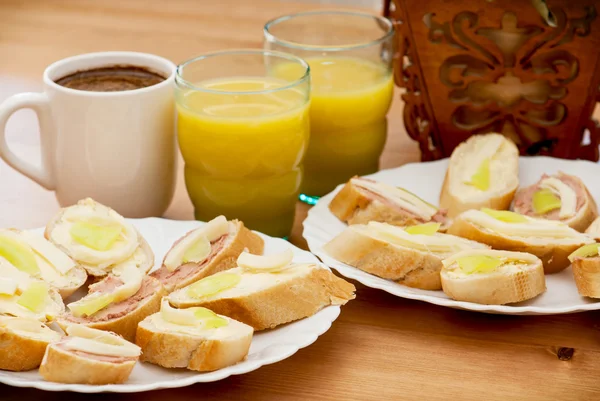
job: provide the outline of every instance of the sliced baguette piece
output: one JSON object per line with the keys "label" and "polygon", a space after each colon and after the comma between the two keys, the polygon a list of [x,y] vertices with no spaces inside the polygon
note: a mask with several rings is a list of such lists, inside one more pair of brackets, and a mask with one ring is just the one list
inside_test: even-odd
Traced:
{"label": "sliced baguette piece", "polygon": [[[190,308],[182,310],[173,310],[169,312],[170,307],[165,299],[161,311],[149,316],[140,323],[137,330],[136,343],[142,350],[141,360],[168,368],[186,368],[191,370],[203,372],[217,370],[234,364],[243,360],[248,353],[253,335],[253,328],[247,325],[221,315],[205,317],[213,312],[203,308]],[[199,309],[206,316],[202,319],[195,316]],[[178,320],[169,317],[167,313],[173,313]],[[216,320],[216,324],[210,324]]]}
{"label": "sliced baguette piece", "polygon": [[[513,204],[513,210],[518,213],[534,217],[561,221],[578,231],[582,232],[591,225],[598,216],[597,206],[587,187],[578,177],[559,172],[551,176],[544,174],[537,183],[519,190],[515,196]],[[551,210],[541,199],[543,194],[559,200]],[[538,202],[534,202],[537,196]]]}
{"label": "sliced baguette piece", "polygon": [[[315,264],[291,264],[282,271],[268,272],[252,272],[240,267],[217,273],[195,283],[171,293],[168,297],[170,303],[179,308],[198,306],[205,307],[220,315],[224,315],[253,327],[257,331],[271,328],[313,315],[325,307],[331,305],[342,305],[354,298],[355,287],[326,269]],[[228,286],[210,295],[215,286],[224,282],[228,282]],[[199,289],[208,289],[205,296]]]}
{"label": "sliced baguette piece", "polygon": [[203,278],[224,270],[236,267],[236,259],[245,250],[254,254],[263,254],[264,242],[259,235],[247,229],[241,221],[233,220],[227,222],[228,232],[210,241],[210,252],[205,259],[200,262],[191,262],[183,263],[171,270],[164,262],[176,252],[181,253],[186,249],[178,249],[180,244],[184,244],[187,238],[197,233],[202,234],[203,226],[189,232],[184,236],[176,241],[173,246],[165,256],[162,266],[150,275],[160,281],[168,293],[191,284]]}
{"label": "sliced baguette piece", "polygon": [[489,215],[494,211],[487,212],[476,210],[469,210],[457,217],[449,228],[448,233],[480,242],[489,245],[494,249],[531,253],[541,259],[544,266],[544,270],[546,274],[556,273],[565,269],[570,263],[568,257],[573,251],[585,244],[594,242],[592,238],[573,229],[563,223],[558,221],[538,219],[506,211],[501,211],[503,220],[513,220],[513,222],[503,221]]}
{"label": "sliced baguette piece", "polygon": [[572,263],[572,268],[575,281],[579,294],[586,297],[595,298],[600,298],[600,256],[598,252],[600,245],[599,243],[585,245],[572,253],[568,258]]}
{"label": "sliced baguette piece", "polygon": [[446,217],[446,212],[426,202],[405,189],[369,179],[360,177],[352,177],[329,204],[330,211],[341,220],[349,224],[366,224],[371,221],[383,222],[394,225],[403,226],[414,225],[432,221],[442,223],[442,228],[445,227]]}
{"label": "sliced baguette piece", "polygon": [[[84,284],[87,279],[87,274],[85,270],[61,250],[42,236],[31,232],[14,229],[0,229],[0,242],[5,250],[10,250],[12,245],[19,247],[21,251],[32,256],[35,263],[32,270],[29,268],[28,274],[35,278],[42,280],[46,282],[58,290],[62,298],[68,297]],[[19,270],[25,271],[22,266],[18,266],[19,262],[27,259],[23,259],[14,258],[15,254],[11,255],[6,254],[5,256],[18,265],[12,265]],[[9,260],[5,259],[5,263],[0,264],[0,268],[5,270],[6,263],[13,264]],[[13,271],[7,271],[7,273],[12,275]]]}
{"label": "sliced baguette piece", "polygon": [[11,316],[37,320],[44,323],[53,321],[64,312],[65,306],[61,297],[57,290],[45,282],[26,275],[7,277],[0,275],[0,281],[13,285],[13,291],[3,291],[0,295],[0,315]]}
{"label": "sliced baguette piece", "polygon": [[[490,250],[465,250],[442,261],[444,266],[441,272],[441,280],[444,293],[454,300],[484,304],[500,305],[524,301],[535,297],[544,292],[546,288],[544,272],[542,261],[535,256],[527,253]],[[463,270],[460,263],[470,258],[469,268],[478,269],[478,264],[485,269],[481,271]],[[478,258],[489,258],[492,262],[497,261],[498,266],[485,266],[485,261],[477,261]]]}
{"label": "sliced baguette piece", "polygon": [[[139,290],[132,296],[122,301],[110,304],[91,316],[75,316],[72,311],[63,314],[56,321],[64,331],[69,325],[78,324],[92,328],[117,333],[127,340],[133,342],[135,338],[138,323],[148,316],[160,310],[160,300],[166,293],[159,281],[151,277],[144,277]],[[91,292],[107,293],[123,283],[116,276],[111,275],[89,287]]]}
{"label": "sliced baguette piece", "polygon": [[367,225],[354,225],[350,226],[324,246],[324,250],[335,259],[381,278],[388,279],[407,286],[427,290],[441,290],[440,272],[443,258],[466,249],[488,249],[486,245],[451,235],[439,233],[427,234],[411,234],[400,227],[396,227],[383,223],[372,222]]}
{"label": "sliced baguette piece", "polygon": [[[134,264],[144,273],[148,272],[154,264],[154,256],[152,250],[137,229],[122,216],[112,209],[89,198],[86,198],[69,207],[63,208],[50,220],[46,227],[44,236],[62,250],[85,269],[92,276],[103,277],[114,270],[117,274],[124,266]],[[108,249],[98,249],[76,241],[73,235],[72,230],[77,223],[86,223],[99,226],[116,225],[122,227],[117,240],[111,241]]]}
{"label": "sliced baguette piece", "polygon": [[52,330],[39,321],[34,319],[5,316],[0,316],[0,340],[2,353],[0,351],[0,370],[19,371],[25,371],[37,368],[40,364],[44,355],[46,348],[49,344],[61,340],[62,334]]}
{"label": "sliced baguette piece", "polygon": [[39,369],[39,373],[45,380],[62,383],[99,385],[108,384],[118,384],[126,382],[140,355],[140,349],[136,345],[126,341],[114,333],[86,328],[82,328],[78,325],[73,325],[66,329],[68,336],[57,342],[50,344],[47,348]]}
{"label": "sliced baguette piece", "polygon": [[598,217],[586,228],[585,233],[596,240],[596,241],[600,241],[600,217]]}
{"label": "sliced baguette piece", "polygon": [[[455,148],[450,158],[448,167],[440,195],[440,207],[448,210],[448,216],[452,218],[467,210],[485,207],[493,209],[504,210],[508,209],[519,184],[519,151],[514,143],[500,134],[495,133],[472,136]],[[474,176],[479,177],[482,185],[474,185]],[[489,173],[480,167],[489,162]]]}

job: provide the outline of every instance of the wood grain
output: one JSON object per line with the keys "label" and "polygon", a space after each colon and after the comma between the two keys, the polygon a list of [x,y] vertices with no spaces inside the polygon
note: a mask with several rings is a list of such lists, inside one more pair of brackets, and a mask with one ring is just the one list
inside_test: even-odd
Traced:
{"label": "wood grain", "polygon": [[[148,400],[410,400],[539,400],[598,400],[600,394],[600,312],[542,317],[514,317],[479,314],[448,309],[414,301],[404,300],[357,284],[357,299],[349,303],[331,329],[314,344],[286,360],[245,375],[232,377],[219,382],[178,389],[126,395],[92,395],[44,392],[0,385],[0,399],[11,401],[30,399],[67,401],[101,399],[117,401]],[[150,0],[31,0],[27,1],[1,0],[0,9],[0,99],[18,91],[39,89],[41,73],[47,64],[73,54],[105,50],[134,50],[155,53],[178,62],[203,52],[224,48],[260,47],[262,25],[268,19],[286,13],[328,6],[324,5],[263,0],[245,1]],[[3,188],[0,192],[0,226],[34,227],[43,225],[58,207],[52,194],[0,163],[0,178]],[[418,160],[417,145],[407,138],[401,120],[401,101],[395,100],[390,115],[390,133],[380,166],[387,168]],[[14,117],[9,127],[9,140],[16,149],[35,161],[37,136],[31,114],[24,113]],[[193,213],[180,175],[176,197],[165,217],[189,220]],[[291,242],[303,246],[301,223],[309,207],[299,204]]]}

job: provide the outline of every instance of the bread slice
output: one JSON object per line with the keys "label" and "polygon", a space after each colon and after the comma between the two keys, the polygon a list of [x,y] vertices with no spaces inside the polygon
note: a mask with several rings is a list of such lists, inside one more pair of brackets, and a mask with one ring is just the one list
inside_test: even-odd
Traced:
{"label": "bread slice", "polygon": [[342,262],[379,277],[391,280],[410,287],[428,290],[441,290],[440,272],[442,265],[442,259],[462,250],[467,249],[488,249],[488,246],[462,238],[446,234],[438,233],[428,235],[408,233],[402,228],[380,223],[372,222],[368,225],[351,225],[322,248],[332,257]]}
{"label": "bread slice", "polygon": [[[160,309],[160,300],[166,293],[159,281],[151,277],[145,277],[139,290],[132,297],[116,303],[112,303],[91,316],[79,317],[74,316],[72,312],[65,313],[56,320],[59,325],[64,331],[69,325],[76,324],[80,324],[91,328],[113,332],[119,334],[128,341],[134,342],[138,323],[150,315],[156,312]],[[108,292],[119,284],[118,278],[110,274],[108,277],[90,287],[91,292]]]}
{"label": "bread slice", "polygon": [[[73,325],[66,329],[68,336],[57,342],[50,344],[47,348],[39,369],[39,373],[45,380],[62,383],[99,385],[108,384],[118,384],[126,382],[139,357],[139,347],[124,340],[113,333],[95,330],[78,335],[72,333]],[[107,355],[106,348],[112,351]],[[123,355],[117,355],[120,351]]]}
{"label": "bread slice", "polygon": [[[154,256],[150,247],[138,230],[129,222],[114,210],[91,199],[86,198],[71,206],[61,209],[50,221],[47,225],[44,233],[45,237],[68,255],[85,269],[91,276],[103,277],[114,270],[116,274],[128,265],[135,265],[145,274],[154,266]],[[82,222],[86,223],[100,221],[103,225],[120,225],[122,230],[117,241],[107,250],[98,250],[79,243],[73,239],[71,231],[75,223]]]}
{"label": "bread slice", "polygon": [[[331,305],[342,305],[354,298],[355,287],[326,269],[314,264],[293,264],[284,270],[274,273],[254,273],[246,271],[240,267],[221,272],[171,293],[168,297],[170,303],[179,308],[202,306],[218,314],[226,316],[251,326],[256,330],[268,329],[313,315],[325,307]],[[225,274],[227,278],[234,278],[237,283],[212,295],[200,296],[190,295],[194,288],[201,288],[224,279]]]}
{"label": "bread slice", "polygon": [[[559,172],[551,177],[544,174],[537,183],[519,190],[515,196],[513,206],[513,210],[518,213],[534,217],[561,221],[578,231],[583,232],[598,216],[597,206],[589,191],[585,185],[578,177]],[[540,195],[545,192],[548,195],[560,199],[560,204],[556,204],[557,208],[546,211],[542,209],[543,213],[536,212],[533,200],[535,195]]]}
{"label": "bread slice", "polygon": [[[208,327],[200,322],[194,326],[193,318],[186,321],[185,325],[175,324],[164,319],[160,311],[144,319],[139,325],[137,330],[136,343],[142,350],[141,360],[168,368],[186,368],[191,370],[203,372],[217,370],[234,364],[243,360],[248,353],[252,339],[253,333],[252,327],[224,316],[214,315],[227,325],[218,327]],[[184,311],[193,313],[189,308]]]}
{"label": "bread slice", "polygon": [[60,340],[62,335],[46,326],[38,320],[33,319],[5,316],[0,316],[0,345],[2,352],[0,352],[0,370],[19,371],[25,371],[37,368],[41,362],[48,344]]}
{"label": "bread slice", "polygon": [[463,237],[489,245],[494,249],[531,253],[542,260],[546,274],[559,272],[569,266],[568,256],[575,250],[585,244],[594,242],[589,236],[578,232],[561,222],[549,220],[537,219],[509,212],[508,219],[523,220],[519,222],[506,222],[493,217],[484,211],[470,210],[455,218],[447,233]]}
{"label": "bread slice", "polygon": [[598,252],[600,244],[595,243],[586,245],[572,253],[568,258],[572,263],[572,268],[575,281],[579,294],[586,297],[595,298],[600,298],[600,256]]}
{"label": "bread slice", "polygon": [[[35,268],[29,270],[28,274],[37,279],[43,280],[59,291],[61,297],[65,298],[69,296],[86,283],[87,278],[87,274],[84,269],[73,260],[60,249],[40,235],[31,232],[10,228],[12,229],[0,229],[0,243],[5,242],[4,245],[9,249],[16,245],[25,250],[32,256],[35,262]],[[11,276],[15,275],[14,270],[24,271],[23,266],[18,266],[19,259],[11,260],[17,265],[13,265],[8,259],[4,259],[0,267],[4,274]],[[10,259],[9,255],[5,255]]]}
{"label": "bread slice", "polygon": [[201,230],[203,227],[191,231],[181,238],[177,240],[165,258],[161,267],[150,274],[161,282],[168,293],[191,284],[203,278],[224,270],[236,267],[236,261],[239,255],[245,250],[254,254],[262,254],[264,247],[264,241],[259,235],[245,228],[243,222],[237,220],[227,221],[229,230],[228,234],[222,236],[210,242],[211,246],[210,253],[201,263],[193,262],[183,263],[174,270],[169,270],[165,264],[165,260],[178,244],[182,242],[187,237],[194,234],[197,230]]}
{"label": "bread slice", "polygon": [[596,241],[600,241],[600,217],[598,217],[586,228],[585,233],[596,240]]}
{"label": "bread slice", "polygon": [[[456,254],[443,261],[444,267],[441,272],[441,280],[444,293],[454,300],[484,304],[492,304],[499,305],[519,302],[534,298],[546,290],[544,272],[542,261],[535,256],[527,253],[490,250],[468,250]],[[476,269],[478,264],[485,268],[485,261],[477,261],[477,257],[497,260],[498,266],[487,266],[489,271],[466,271],[461,268],[461,262],[470,259],[469,268]]]}
{"label": "bread slice", "polygon": [[[50,322],[54,320],[64,312],[65,308],[63,301],[57,290],[51,287],[43,281],[31,278],[25,275],[25,280],[16,280],[12,283],[16,285],[15,291],[10,294],[5,293],[0,295],[0,315],[12,316],[17,317],[36,320],[43,322]],[[30,298],[27,294],[31,289],[35,289],[31,292],[38,295],[33,295],[33,298],[42,297],[41,302],[38,306],[36,300],[32,305],[28,302],[22,302]],[[5,281],[7,278],[0,276],[0,280]],[[8,277],[9,282],[12,279]]]}
{"label": "bread slice", "polygon": [[354,177],[348,181],[329,204],[330,211],[341,220],[349,224],[365,224],[371,221],[381,222],[401,226],[415,225],[432,221],[441,223],[445,227],[446,217],[446,210],[441,210],[419,198],[405,189],[393,186],[366,178]]}
{"label": "bread slice", "polygon": [[[493,133],[491,134],[472,136],[455,148],[450,158],[440,197],[440,207],[448,210],[448,216],[452,218],[467,210],[484,207],[502,210],[508,209],[519,184],[519,153],[515,144],[501,134]],[[479,173],[482,185],[473,185],[473,178]],[[488,163],[489,173],[481,167]]]}

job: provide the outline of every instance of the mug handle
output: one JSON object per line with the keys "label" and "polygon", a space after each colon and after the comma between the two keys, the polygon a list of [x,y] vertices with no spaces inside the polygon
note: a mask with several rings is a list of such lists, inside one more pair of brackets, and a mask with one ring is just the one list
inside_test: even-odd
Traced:
{"label": "mug handle", "polygon": [[[46,136],[51,134],[51,127],[49,103],[49,99],[45,93],[22,93],[10,97],[0,104],[0,156],[8,165],[39,184],[49,190],[53,190],[55,186],[52,167],[46,156],[49,149],[45,149],[51,144],[50,138]],[[12,114],[18,110],[24,108],[28,108],[33,110],[37,115],[40,129],[41,157],[42,164],[41,169],[17,156],[9,147],[6,138],[5,128],[8,120]]]}

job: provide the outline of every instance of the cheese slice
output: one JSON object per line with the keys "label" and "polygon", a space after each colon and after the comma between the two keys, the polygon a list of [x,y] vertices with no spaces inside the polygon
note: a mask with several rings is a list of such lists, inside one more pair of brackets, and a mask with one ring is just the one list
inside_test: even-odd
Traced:
{"label": "cheese slice", "polygon": [[549,177],[542,180],[539,187],[550,190],[560,197],[561,205],[559,215],[559,219],[565,219],[575,216],[577,209],[577,196],[575,191],[568,185],[559,179],[554,177]]}
{"label": "cheese slice", "polygon": [[200,327],[206,330],[214,329],[228,325],[228,320],[225,318],[220,316],[208,309],[203,307],[194,307],[183,309],[178,309],[171,307],[167,299],[163,298],[161,305],[160,315],[162,320],[171,324],[172,325]]}
{"label": "cheese slice", "polygon": [[437,208],[407,190],[380,182],[375,182],[368,180],[357,178],[351,178],[351,184],[361,187],[377,194],[395,203],[404,209],[420,217],[424,220],[428,221],[438,212]]}
{"label": "cheese slice", "polygon": [[0,277],[0,295],[14,295],[17,291],[18,287],[18,281],[8,278],[4,277]]}
{"label": "cheese slice", "polygon": [[482,144],[477,152],[473,152],[469,154],[469,162],[465,166],[462,178],[463,183],[470,184],[472,183],[473,176],[477,174],[478,170],[486,160],[491,160],[496,153],[498,152],[505,141],[505,138],[499,135],[490,135],[485,138],[485,140],[481,140],[477,142]]}
{"label": "cheese slice", "polygon": [[[173,271],[183,264],[189,262],[194,262],[199,263],[203,261],[209,256],[211,248],[210,243],[229,233],[229,224],[227,220],[224,216],[219,216],[204,225],[190,232],[171,248],[165,257],[163,264],[169,271]],[[198,250],[192,258],[186,258],[186,251],[195,246]]]}
{"label": "cheese slice", "polygon": [[[527,266],[533,264],[538,263],[539,259],[530,253],[482,249],[472,249],[456,253],[443,260],[442,263],[446,272],[451,274],[456,277],[468,277],[474,273],[481,274],[493,274],[497,273],[502,274],[517,272]],[[477,257],[487,257],[500,261],[500,263],[495,264],[494,268],[488,271],[478,272],[465,271],[460,265],[461,260],[468,258]]]}
{"label": "cheese slice", "polygon": [[246,252],[241,253],[237,260],[237,264],[245,270],[252,272],[277,272],[282,270],[289,266],[293,259],[293,253],[291,249],[287,249],[283,252],[270,255],[256,255]]}
{"label": "cheese slice", "polygon": [[44,340],[50,342],[58,341],[62,337],[60,333],[56,332],[45,325],[38,320],[11,316],[0,316],[0,328],[5,328],[21,336],[36,339]]}
{"label": "cheese slice", "polygon": [[138,357],[141,353],[141,348],[110,332],[94,329],[80,325],[69,325],[66,330],[68,337],[68,341],[63,342],[63,346],[71,350],[84,352],[97,355],[120,357]]}

